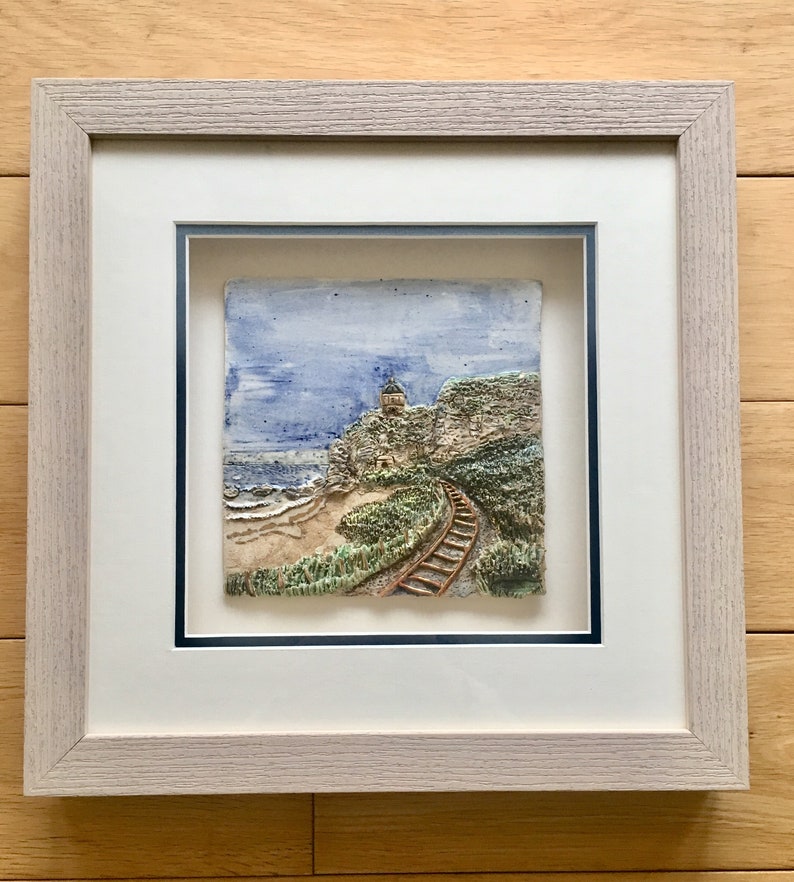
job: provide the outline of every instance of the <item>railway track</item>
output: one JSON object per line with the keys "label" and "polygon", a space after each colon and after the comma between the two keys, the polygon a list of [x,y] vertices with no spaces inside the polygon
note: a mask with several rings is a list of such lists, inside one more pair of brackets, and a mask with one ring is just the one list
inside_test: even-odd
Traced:
{"label": "railway track", "polygon": [[479,531],[476,512],[467,497],[449,482],[440,481],[450,503],[450,516],[441,535],[421,558],[402,571],[396,579],[380,592],[380,597],[403,592],[424,596],[441,596],[450,588],[461,571],[472,549]]}

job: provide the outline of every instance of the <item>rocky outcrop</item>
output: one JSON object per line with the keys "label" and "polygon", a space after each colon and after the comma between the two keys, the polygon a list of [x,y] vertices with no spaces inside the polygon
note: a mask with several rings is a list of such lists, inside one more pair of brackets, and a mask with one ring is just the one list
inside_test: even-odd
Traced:
{"label": "rocky outcrop", "polygon": [[435,462],[441,462],[470,451],[486,443],[519,435],[540,434],[541,424],[541,394],[539,373],[512,372],[488,377],[455,378],[445,382],[434,406],[435,416],[430,457]]}
{"label": "rocky outcrop", "polygon": [[537,373],[510,372],[493,376],[449,379],[443,386],[434,405],[407,407],[400,413],[388,416],[379,410],[367,412],[345,430],[343,436],[332,444],[329,451],[328,490],[346,490],[353,486],[367,473],[406,466],[424,459],[439,463],[468,452],[486,443],[519,435],[540,434],[541,422],[540,378]]}
{"label": "rocky outcrop", "polygon": [[408,407],[398,414],[388,416],[379,410],[366,413],[346,429],[343,436],[332,444],[329,450],[329,465],[327,483],[328,489],[346,489],[364,474],[381,469],[388,469],[406,465],[429,455],[433,436],[434,408],[426,406]]}

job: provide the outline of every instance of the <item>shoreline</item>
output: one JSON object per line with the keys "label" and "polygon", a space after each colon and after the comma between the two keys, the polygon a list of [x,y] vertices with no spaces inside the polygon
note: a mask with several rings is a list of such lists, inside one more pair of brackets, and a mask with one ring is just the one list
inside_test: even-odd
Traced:
{"label": "shoreline", "polygon": [[277,509],[257,515],[252,513],[243,518],[224,517],[224,533],[223,552],[225,573],[291,564],[306,554],[324,554],[349,541],[335,531],[342,517],[353,508],[367,503],[386,499],[392,491],[388,489],[367,490],[354,489],[344,493],[322,489],[308,497],[284,503]]}

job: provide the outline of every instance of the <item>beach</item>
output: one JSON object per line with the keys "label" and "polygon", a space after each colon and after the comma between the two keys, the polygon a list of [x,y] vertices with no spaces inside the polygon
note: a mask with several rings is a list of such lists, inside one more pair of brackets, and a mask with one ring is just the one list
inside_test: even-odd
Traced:
{"label": "beach", "polygon": [[278,506],[264,506],[247,513],[244,518],[239,518],[239,512],[231,512],[233,518],[224,521],[224,566],[226,572],[237,572],[292,563],[305,555],[327,552],[346,542],[344,537],[336,532],[336,527],[343,516],[354,507],[387,498],[391,491],[387,489],[372,490],[355,490],[345,493],[336,492],[329,494],[322,490],[304,499],[295,500]]}

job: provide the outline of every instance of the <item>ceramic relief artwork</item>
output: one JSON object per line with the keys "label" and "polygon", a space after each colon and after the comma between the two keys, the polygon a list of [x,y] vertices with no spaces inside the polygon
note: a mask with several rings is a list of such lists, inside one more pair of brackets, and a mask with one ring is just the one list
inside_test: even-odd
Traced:
{"label": "ceramic relief artwork", "polygon": [[236,279],[227,282],[225,296],[226,363],[223,482],[223,545],[226,594],[234,596],[369,595],[375,596],[462,597],[479,594],[517,598],[544,593],[544,468],[541,435],[540,347],[541,285],[535,281],[390,280],[354,281]]}

